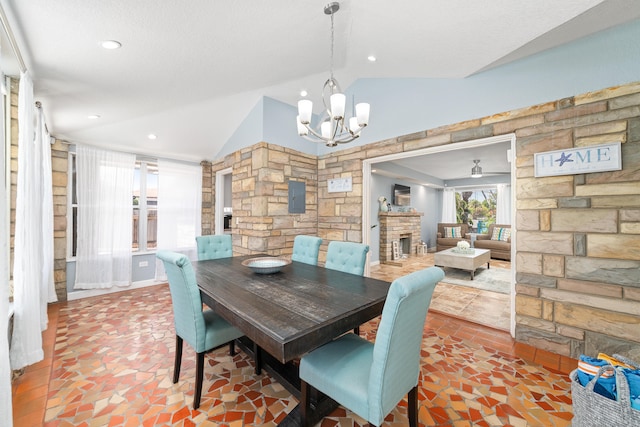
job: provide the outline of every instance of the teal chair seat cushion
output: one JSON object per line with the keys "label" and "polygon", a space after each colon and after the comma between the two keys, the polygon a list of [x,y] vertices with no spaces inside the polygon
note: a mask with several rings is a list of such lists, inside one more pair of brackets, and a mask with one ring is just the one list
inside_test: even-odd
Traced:
{"label": "teal chair seat cushion", "polygon": [[205,338],[203,347],[200,349],[196,349],[197,352],[207,351],[220,345],[231,341],[243,336],[243,333],[223,319],[212,310],[205,310],[203,314],[205,326]]}
{"label": "teal chair seat cushion", "polygon": [[300,363],[300,378],[310,384],[315,388],[328,395],[337,402],[351,410],[367,420],[369,414],[368,395],[368,390],[370,371],[372,365],[374,344],[354,334],[346,334],[304,356]]}

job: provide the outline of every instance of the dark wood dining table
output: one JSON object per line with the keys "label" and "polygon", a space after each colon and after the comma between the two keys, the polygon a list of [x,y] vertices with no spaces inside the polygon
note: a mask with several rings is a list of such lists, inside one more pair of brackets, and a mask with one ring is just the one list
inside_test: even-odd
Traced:
{"label": "dark wood dining table", "polygon": [[[389,282],[328,269],[295,261],[273,274],[258,274],[242,264],[244,260],[265,255],[251,255],[211,260],[192,262],[203,302],[244,333],[246,338],[239,343],[252,356],[290,392],[299,399],[300,385],[297,360],[306,353],[380,315],[390,286]],[[336,404],[317,398],[315,414],[318,420]],[[300,425],[299,412],[297,407],[279,426]]]}

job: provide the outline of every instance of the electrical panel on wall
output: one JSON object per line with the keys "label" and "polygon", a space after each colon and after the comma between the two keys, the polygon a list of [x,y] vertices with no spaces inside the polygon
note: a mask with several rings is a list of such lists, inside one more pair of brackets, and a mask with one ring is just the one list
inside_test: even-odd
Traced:
{"label": "electrical panel on wall", "polygon": [[297,181],[288,181],[288,213],[305,213],[306,209],[306,187],[305,182]]}

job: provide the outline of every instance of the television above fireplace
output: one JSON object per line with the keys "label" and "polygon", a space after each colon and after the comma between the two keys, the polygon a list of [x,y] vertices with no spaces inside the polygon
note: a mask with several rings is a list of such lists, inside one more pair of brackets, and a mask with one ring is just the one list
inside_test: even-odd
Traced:
{"label": "television above fireplace", "polygon": [[393,204],[397,206],[410,206],[411,202],[410,191],[411,187],[398,184],[394,184],[394,193]]}

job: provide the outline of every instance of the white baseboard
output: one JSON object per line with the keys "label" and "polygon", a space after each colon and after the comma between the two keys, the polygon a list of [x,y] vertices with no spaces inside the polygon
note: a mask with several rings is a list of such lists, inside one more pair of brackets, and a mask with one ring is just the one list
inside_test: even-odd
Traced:
{"label": "white baseboard", "polygon": [[166,281],[158,281],[154,279],[149,279],[151,280],[140,281],[132,283],[132,285],[125,287],[114,286],[110,288],[98,289],[80,290],[67,293],[67,300],[70,301],[85,298],[109,294],[119,292],[142,288],[159,284],[166,283]]}

